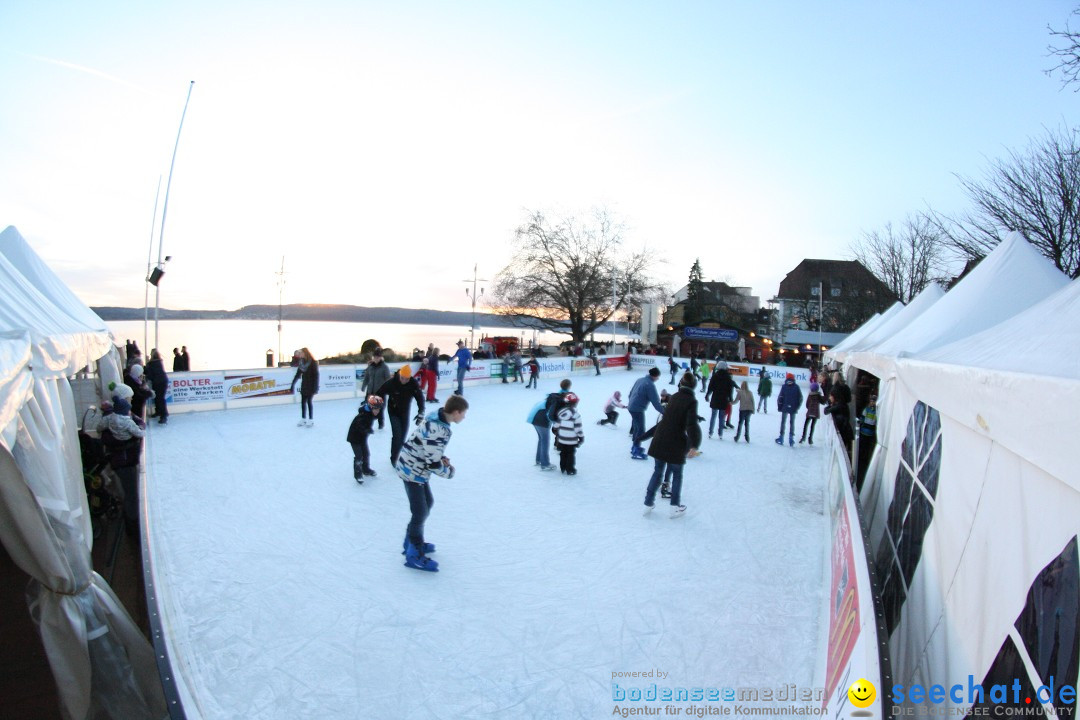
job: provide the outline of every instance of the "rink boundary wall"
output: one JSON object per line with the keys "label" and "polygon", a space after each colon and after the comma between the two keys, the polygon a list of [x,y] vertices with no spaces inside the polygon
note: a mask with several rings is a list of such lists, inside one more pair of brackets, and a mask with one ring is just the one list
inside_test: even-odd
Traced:
{"label": "rink boundary wall", "polygon": [[[842,712],[871,712],[873,717],[890,717],[892,710],[890,689],[892,681],[884,616],[875,575],[867,526],[859,499],[851,483],[852,469],[851,461],[833,423],[829,420],[824,426],[829,454],[825,470],[825,513],[830,520],[825,546],[828,553],[824,566],[830,574],[822,612],[821,650],[815,668],[815,686],[825,687],[825,704],[831,717],[840,717]],[[856,708],[850,705],[848,690],[852,684],[861,679],[869,680],[878,689],[873,702],[867,708]]]}
{"label": "rink boundary wall", "polygon": [[[211,410],[222,410],[294,403],[299,400],[299,392],[290,389],[297,369],[285,368],[259,368],[170,373],[166,401],[170,414]],[[314,401],[359,398],[366,365],[320,365],[320,392],[314,396]],[[540,378],[563,377],[597,372],[596,365],[591,357],[548,357],[539,359]],[[730,362],[729,367],[734,380],[757,379],[763,367],[777,385],[791,372],[800,383],[809,383],[809,369]],[[631,355],[628,369],[626,355],[597,357],[600,371],[646,370],[656,366],[663,373],[669,373],[668,356]],[[464,379],[465,388],[502,382],[504,361],[498,360],[474,360]],[[442,393],[452,392],[456,384],[456,364],[440,363],[438,389]],[[392,373],[408,364],[415,375],[420,366],[420,362],[386,363]],[[674,358],[680,366],[689,363],[686,358]],[[522,365],[524,379],[529,378],[528,365]],[[510,383],[513,377],[511,369],[506,376]]]}

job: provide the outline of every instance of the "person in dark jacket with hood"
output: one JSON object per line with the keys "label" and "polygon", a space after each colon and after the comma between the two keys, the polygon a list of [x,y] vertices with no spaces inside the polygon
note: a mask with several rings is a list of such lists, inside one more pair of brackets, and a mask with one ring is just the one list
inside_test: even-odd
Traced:
{"label": "person in dark jacket with hood", "polygon": [[302,417],[297,426],[312,428],[314,424],[313,415],[313,396],[319,392],[319,364],[307,347],[300,349],[300,361],[290,387],[290,392],[294,392],[297,381],[300,380],[301,386],[301,405]]}
{"label": "person in dark jacket with hood", "polygon": [[145,366],[145,376],[155,394],[154,399],[155,413],[158,418],[159,424],[166,424],[169,415],[166,403],[166,394],[169,381],[160,354],[156,348],[151,351],[150,359]]}
{"label": "person in dark jacket with hood", "polygon": [[[364,376],[361,386],[361,392],[367,395],[373,395],[391,376],[391,371],[384,361],[382,348],[377,348],[365,370]],[[384,427],[384,412],[377,416],[378,426],[380,430]]]}
{"label": "person in dark jacket with hood", "polygon": [[396,465],[402,445],[405,443],[412,397],[416,400],[418,409],[414,421],[418,425],[423,421],[425,405],[423,394],[416,380],[412,378],[411,367],[405,364],[374,393],[381,398],[388,399],[386,410],[391,425],[392,435],[390,457],[392,465]]}
{"label": "person in dark jacket with hood", "polygon": [[353,450],[354,456],[354,479],[362,485],[364,476],[373,477],[378,474],[370,467],[370,451],[368,445],[368,436],[372,433],[374,420],[381,412],[383,403],[382,398],[376,395],[371,395],[361,405],[348,430],[347,439]]}
{"label": "person in dark jacket with hood", "polygon": [[645,514],[652,512],[656,493],[669,466],[673,471],[671,482],[671,518],[682,517],[687,507],[681,504],[681,489],[684,466],[687,458],[696,456],[701,442],[701,432],[698,424],[697,401],[694,392],[698,381],[693,374],[688,372],[681,379],[678,390],[671,398],[657,426],[647,454],[654,458],[654,470],[647,487],[645,499]]}
{"label": "person in dark jacket with hood", "polygon": [[711,409],[711,414],[708,434],[711,439],[716,422],[719,416],[719,425],[718,438],[722,440],[725,423],[725,415],[732,402],[735,387],[735,383],[730,374],[726,361],[719,361],[709,383],[705,398]]}
{"label": "person in dark jacket with hood", "polygon": [[802,405],[803,399],[801,390],[796,383],[793,373],[788,373],[778,395],[778,410],[781,414],[780,434],[776,440],[777,445],[783,445],[785,421],[788,425],[789,437],[789,444],[793,447],[795,443],[794,438],[794,431],[795,417]]}

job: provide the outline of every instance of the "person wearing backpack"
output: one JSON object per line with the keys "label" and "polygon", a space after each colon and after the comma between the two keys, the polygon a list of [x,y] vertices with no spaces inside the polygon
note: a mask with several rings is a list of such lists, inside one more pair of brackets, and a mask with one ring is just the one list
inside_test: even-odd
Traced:
{"label": "person wearing backpack", "polygon": [[549,448],[552,422],[557,412],[560,399],[563,394],[569,391],[571,384],[570,379],[563,379],[560,392],[552,393],[532,407],[527,416],[527,421],[534,426],[538,437],[538,443],[535,458],[535,464],[543,471],[553,471],[555,466],[550,463]]}

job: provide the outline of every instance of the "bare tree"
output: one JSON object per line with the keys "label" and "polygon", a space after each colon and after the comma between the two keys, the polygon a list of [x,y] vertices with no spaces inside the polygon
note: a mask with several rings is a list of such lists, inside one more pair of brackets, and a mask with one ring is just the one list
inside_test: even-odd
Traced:
{"label": "bare tree", "polygon": [[494,313],[512,319],[516,324],[541,327],[569,335],[579,343],[621,309],[632,315],[631,309],[656,296],[658,289],[648,274],[651,263],[647,250],[626,252],[621,227],[605,209],[594,209],[589,220],[583,223],[572,217],[550,219],[542,212],[534,212],[515,232],[516,251],[509,264],[497,274],[490,304]]}
{"label": "bare tree", "polygon": [[947,274],[946,248],[942,235],[932,219],[924,215],[907,217],[898,229],[888,222],[883,229],[866,232],[851,247],[852,256],[869,270],[891,290],[902,302],[907,303],[933,282],[942,282]]}
{"label": "bare tree", "polygon": [[[1074,92],[1080,90],[1080,32],[1072,31],[1067,19],[1064,30],[1056,30],[1048,26],[1051,35],[1055,40],[1055,44],[1049,45],[1047,49],[1052,57],[1056,58],[1057,64],[1045,72],[1051,76],[1056,72],[1060,72],[1062,76],[1062,87],[1073,85]],[[1080,16],[1080,7],[1072,11],[1070,17]]]}
{"label": "bare tree", "polygon": [[1048,131],[1042,140],[1034,142],[1025,154],[1011,150],[1008,158],[993,162],[986,180],[980,181],[960,177],[960,182],[975,206],[974,210],[959,218],[950,218],[933,214],[934,223],[943,234],[948,245],[965,259],[982,258],[998,244],[1008,232],[1017,231],[1063,272],[1074,279],[1080,275],[1080,151],[1075,130]]}

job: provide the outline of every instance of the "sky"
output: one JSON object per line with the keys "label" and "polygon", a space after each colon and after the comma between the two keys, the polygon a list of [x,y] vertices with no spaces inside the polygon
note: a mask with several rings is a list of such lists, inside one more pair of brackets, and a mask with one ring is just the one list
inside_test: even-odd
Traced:
{"label": "sky", "polygon": [[[624,224],[626,248],[651,250],[653,277],[677,291],[697,258],[705,278],[749,287],[765,302],[803,258],[848,259],[859,236],[929,208],[954,215],[970,208],[957,177],[982,178],[992,161],[1027,147],[1049,129],[1070,127],[1080,108],[1080,95],[1044,72],[1051,67],[1049,27],[1063,28],[1074,6],[1067,2],[744,3],[728,2],[309,2],[45,2],[0,4],[0,88],[0,227],[13,225],[88,305],[143,306],[148,262],[171,255],[157,301],[165,308],[234,309],[247,304],[324,303],[468,310],[474,269],[486,288],[514,253],[514,230],[532,211],[583,216],[603,206]],[[284,259],[284,291],[277,284]]]}

